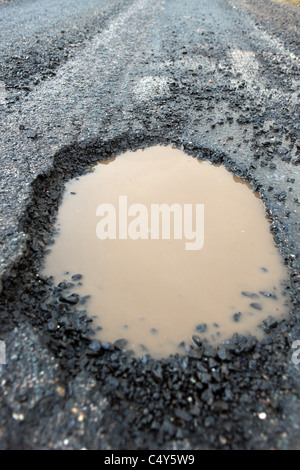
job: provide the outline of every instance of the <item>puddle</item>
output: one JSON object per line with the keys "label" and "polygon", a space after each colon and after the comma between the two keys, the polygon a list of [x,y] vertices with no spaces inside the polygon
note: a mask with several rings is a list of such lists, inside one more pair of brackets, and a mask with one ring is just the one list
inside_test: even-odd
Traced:
{"label": "puddle", "polygon": [[[54,276],[55,281],[70,280],[72,275],[80,273],[82,278],[74,282],[73,292],[90,297],[85,307],[90,317],[94,317],[94,328],[99,327],[96,335],[99,340],[111,342],[121,339],[127,339],[127,347],[138,355],[148,353],[157,358],[183,351],[181,342],[189,343],[194,334],[213,343],[220,342],[235,333],[263,336],[262,321],[270,315],[278,319],[288,313],[287,299],[283,294],[283,282],[287,277],[287,272],[271,235],[263,203],[247,183],[234,176],[223,167],[197,160],[176,149],[158,146],[126,153],[108,162],[98,164],[92,172],[71,181],[67,185],[57,221],[58,235],[50,253],[45,258],[44,274]],[[181,239],[178,212],[170,221],[170,236],[163,234],[163,220],[158,230],[154,225],[151,211],[154,204],[165,204],[167,208],[177,203],[176,209],[182,209]],[[187,227],[187,220],[193,223]]]}

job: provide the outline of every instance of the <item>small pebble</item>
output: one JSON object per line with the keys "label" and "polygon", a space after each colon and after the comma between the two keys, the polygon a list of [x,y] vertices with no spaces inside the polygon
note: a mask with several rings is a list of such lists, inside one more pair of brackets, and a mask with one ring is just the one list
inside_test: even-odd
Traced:
{"label": "small pebble", "polygon": [[250,306],[251,307],[254,309],[258,310],[262,310],[262,306],[258,303],[251,303]]}
{"label": "small pebble", "polygon": [[260,290],[260,294],[264,296],[265,297],[270,298],[276,300],[277,298],[278,297],[274,294],[271,294],[267,292],[261,291]]}
{"label": "small pebble", "polygon": [[260,297],[258,295],[258,294],[246,291],[242,291],[242,295],[246,296],[247,297],[252,298],[252,299]]}
{"label": "small pebble", "polygon": [[205,324],[200,324],[196,326],[195,329],[199,332],[203,333],[207,331],[207,325]]}
{"label": "small pebble", "polygon": [[242,313],[240,312],[238,312],[233,315],[233,319],[235,322],[239,322],[241,318]]}

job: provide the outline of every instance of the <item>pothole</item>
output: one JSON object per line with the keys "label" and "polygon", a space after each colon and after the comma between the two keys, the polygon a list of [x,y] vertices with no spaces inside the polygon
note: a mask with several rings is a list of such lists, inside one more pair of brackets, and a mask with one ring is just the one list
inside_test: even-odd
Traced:
{"label": "pothole", "polygon": [[193,158],[172,147],[157,146],[134,152],[128,152],[94,167],[93,171],[67,183],[56,225],[58,233],[50,253],[46,256],[43,274],[54,277],[56,283],[66,280],[71,283],[69,295],[89,296],[85,307],[89,316],[93,318],[97,338],[103,342],[118,342],[121,346],[139,356],[148,353],[156,359],[184,351],[184,346],[192,339],[217,344],[236,333],[263,338],[264,326],[269,329],[288,313],[288,300],[285,294],[285,285],[288,275],[270,231],[263,203],[248,183],[231,174],[225,167]]}

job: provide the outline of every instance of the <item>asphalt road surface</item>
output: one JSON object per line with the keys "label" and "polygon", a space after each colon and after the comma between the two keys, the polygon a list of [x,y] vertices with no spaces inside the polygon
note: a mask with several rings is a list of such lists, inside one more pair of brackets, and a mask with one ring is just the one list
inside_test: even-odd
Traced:
{"label": "asphalt road surface", "polygon": [[[300,76],[300,5],[266,0],[83,0],[71,1],[18,0],[0,3],[0,111],[1,115],[0,178],[1,229],[0,240],[0,312],[0,339],[6,343],[6,364],[0,367],[0,443],[3,448],[87,449],[196,449],[200,448],[287,449],[299,448],[299,400],[300,366],[291,361],[293,341],[300,339],[299,318],[299,250]],[[57,289],[36,273],[50,240],[51,229],[65,181],[84,172],[93,163],[122,151],[152,144],[171,144],[190,153],[224,165],[259,190],[271,219],[271,229],[290,273],[291,310],[289,319],[277,325],[271,324],[263,343],[236,337],[225,351],[192,350],[188,357],[160,361],[131,359],[116,347],[88,341],[88,319],[79,319],[71,304],[57,310]]]}

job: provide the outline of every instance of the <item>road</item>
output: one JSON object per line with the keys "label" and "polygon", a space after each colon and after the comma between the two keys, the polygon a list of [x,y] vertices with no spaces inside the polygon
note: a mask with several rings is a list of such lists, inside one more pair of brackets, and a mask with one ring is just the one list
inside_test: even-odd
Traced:
{"label": "road", "polygon": [[[3,336],[10,350],[23,359],[5,366],[1,372],[6,388],[2,398],[2,421],[7,426],[0,436],[2,447],[106,448],[110,445],[140,448],[154,442],[158,445],[196,447],[191,435],[196,435],[190,417],[177,418],[184,422],[182,431],[159,414],[155,420],[139,424],[136,433],[132,432],[133,416],[127,416],[122,425],[118,420],[120,410],[108,401],[114,379],[112,375],[106,392],[95,385],[95,365],[79,366],[69,378],[66,355],[58,352],[58,338],[45,333],[35,316],[41,300],[40,292],[24,289],[41,260],[48,243],[47,237],[65,181],[101,158],[141,146],[167,143],[225,166],[259,190],[270,215],[275,239],[290,270],[293,312],[280,353],[276,353],[288,382],[286,396],[280,387],[273,409],[273,422],[261,423],[253,418],[254,394],[245,398],[246,411],[241,418],[241,437],[229,437],[237,428],[230,429],[228,413],[221,427],[221,439],[216,432],[216,421],[210,421],[202,414],[194,416],[199,430],[203,428],[209,435],[197,444],[206,448],[294,448],[299,446],[295,434],[299,421],[299,402],[296,398],[300,372],[290,361],[290,343],[300,336],[297,324],[299,301],[299,215],[300,109],[299,6],[267,0],[112,0],[59,1],[17,0],[0,3],[0,109],[1,117],[0,184],[1,226],[0,243],[2,307],[9,315],[3,317]],[[278,385],[274,362],[269,373],[267,367],[269,360],[257,373],[268,376],[274,390]],[[52,434],[46,430],[46,422],[36,417],[42,409],[52,428]],[[271,396],[267,386],[260,398],[267,403]],[[141,416],[145,401],[141,398],[136,416]],[[16,379],[25,398],[19,401]],[[125,398],[130,404],[138,390]],[[52,408],[43,401],[47,391]],[[95,436],[87,428],[95,429],[96,423],[100,423]],[[41,383],[41,370],[48,388]],[[236,407],[238,417],[243,400]],[[72,419],[76,421],[73,428],[68,428]],[[82,409],[83,396],[88,405]],[[19,437],[23,425],[25,437]],[[166,432],[157,432],[164,425]],[[244,395],[240,386],[238,397]]]}

